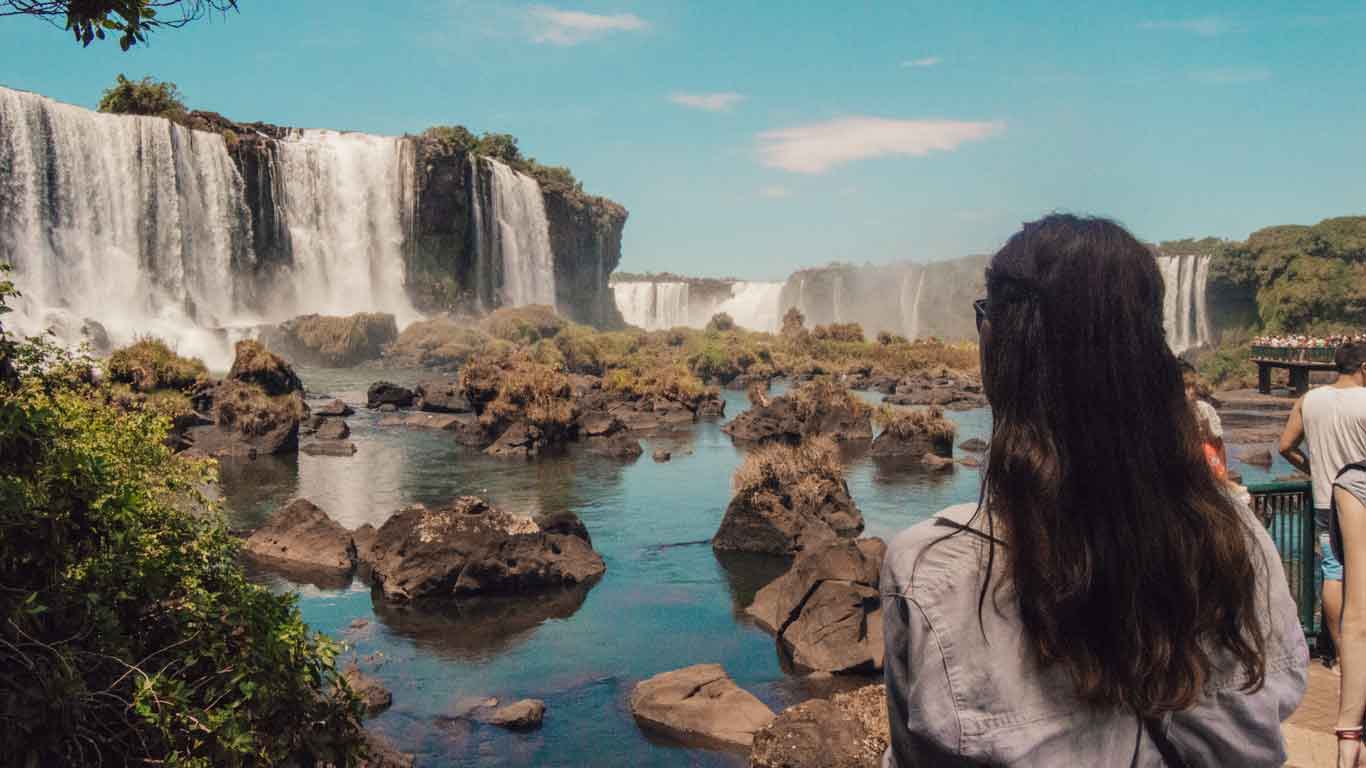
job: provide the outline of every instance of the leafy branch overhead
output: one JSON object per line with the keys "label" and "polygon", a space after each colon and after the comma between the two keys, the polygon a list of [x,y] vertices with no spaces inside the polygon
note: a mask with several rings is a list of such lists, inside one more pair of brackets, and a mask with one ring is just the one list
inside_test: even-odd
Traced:
{"label": "leafy branch overhead", "polygon": [[[179,28],[212,13],[223,13],[237,9],[237,0],[0,0],[0,16],[27,16],[41,18],[72,33],[75,40],[83,46],[89,46],[93,41],[117,37],[121,49],[125,51],[138,43],[146,43],[146,33],[161,28]],[[162,9],[173,11],[162,15]]]}

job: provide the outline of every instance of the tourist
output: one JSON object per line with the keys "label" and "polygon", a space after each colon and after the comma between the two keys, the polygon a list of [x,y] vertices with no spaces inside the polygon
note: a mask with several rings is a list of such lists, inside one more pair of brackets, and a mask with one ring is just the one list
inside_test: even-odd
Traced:
{"label": "tourist", "polygon": [[[1343,570],[1330,545],[1329,528],[1333,480],[1345,465],[1366,456],[1366,373],[1361,369],[1366,360],[1366,344],[1352,343],[1337,348],[1334,363],[1339,376],[1332,385],[1319,387],[1305,394],[1294,405],[1280,441],[1280,452],[1291,464],[1311,477],[1320,566],[1323,622],[1327,627],[1334,648],[1340,647],[1340,626],[1342,611]],[[1307,441],[1309,452],[1307,457],[1301,449],[1301,444]]]}
{"label": "tourist", "polygon": [[1362,726],[1366,708],[1366,455],[1360,461],[1348,465],[1335,477],[1330,521],[1334,554],[1343,563],[1345,579],[1344,602],[1342,621],[1342,644],[1339,648],[1341,671],[1339,714],[1335,730],[1338,737],[1339,768],[1353,768],[1366,762],[1362,753]]}
{"label": "tourist", "polygon": [[1162,325],[1163,285],[1152,253],[1122,228],[1108,221],[1056,215],[1026,225],[990,260],[986,299],[977,301],[983,381],[994,419],[980,502],[952,507],[899,535],[888,548],[881,580],[891,741],[885,766],[1282,766],[1286,758],[1280,723],[1295,710],[1306,689],[1308,650],[1275,547],[1253,512],[1234,501],[1207,467],[1176,359],[1167,348]]}
{"label": "tourist", "polygon": [[1227,480],[1227,458],[1221,420],[1215,408],[1208,402],[1202,399],[1199,394],[1199,377],[1195,367],[1182,360],[1180,364],[1187,401],[1194,410],[1200,429],[1202,448],[1208,464],[1220,480]]}

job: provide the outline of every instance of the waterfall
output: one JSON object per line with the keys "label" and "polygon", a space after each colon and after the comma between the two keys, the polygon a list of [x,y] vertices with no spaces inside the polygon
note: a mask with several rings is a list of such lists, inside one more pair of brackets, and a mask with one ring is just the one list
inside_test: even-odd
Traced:
{"label": "waterfall", "polygon": [[612,285],[617,306],[627,323],[646,330],[659,330],[690,325],[689,307],[690,295],[689,284],[681,282],[620,282]]}
{"label": "waterfall", "polygon": [[515,306],[538,304],[554,307],[556,303],[554,263],[543,196],[538,182],[533,178],[518,172],[501,162],[487,158],[492,173],[491,206],[492,229],[490,240],[493,251],[499,255],[502,272],[502,297],[504,305]]}
{"label": "waterfall", "polygon": [[1211,337],[1207,316],[1206,291],[1211,256],[1206,255],[1156,256],[1159,269],[1165,284],[1163,311],[1163,321],[1169,345],[1178,355],[1191,347],[1210,343]]}
{"label": "waterfall", "polygon": [[837,324],[843,322],[842,318],[841,303],[844,278],[843,272],[837,272],[834,277],[833,286],[832,310],[833,322]]}
{"label": "waterfall", "polygon": [[909,271],[902,278],[900,296],[903,332],[908,340],[914,340],[920,336],[920,303],[924,289],[928,270],[921,267],[914,292],[911,299],[910,306],[909,319],[906,310],[906,288],[912,275]]}
{"label": "waterfall", "polygon": [[162,336],[184,353],[222,362],[228,341],[216,329],[242,317],[235,268],[253,267],[249,213],[244,201],[244,186],[220,135],[189,130],[159,118],[104,115],[32,94],[0,88],[0,259],[15,266],[14,278],[23,295],[6,323],[20,333],[35,334],[51,328],[64,343],[77,343],[84,318],[99,320],[115,344],[125,344],[146,333]]}
{"label": "waterfall", "polygon": [[303,311],[345,315],[359,311],[379,311],[395,313],[400,326],[417,318],[404,290],[404,249],[411,224],[414,177],[412,148],[405,139],[322,130],[296,131],[279,144],[284,196],[282,206],[293,255],[293,315]]}
{"label": "waterfall", "polygon": [[781,325],[781,295],[783,282],[737,282],[732,287],[732,296],[717,307],[716,311],[728,313],[739,326],[751,330],[769,332],[777,332]]}

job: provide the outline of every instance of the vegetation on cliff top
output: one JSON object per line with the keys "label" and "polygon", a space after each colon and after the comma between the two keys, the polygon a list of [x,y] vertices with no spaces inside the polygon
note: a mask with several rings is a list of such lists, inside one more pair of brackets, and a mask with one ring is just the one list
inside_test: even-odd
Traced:
{"label": "vegetation on cliff top", "polygon": [[[105,40],[113,33],[124,51],[139,43],[146,43],[146,32],[164,28],[178,28],[214,12],[223,13],[237,8],[236,0],[4,0],[0,5],[0,16],[31,16],[44,19],[72,34],[76,42],[84,47],[96,40]],[[180,16],[162,13],[161,9],[174,9]]]}
{"label": "vegetation on cliff top", "polygon": [[[62,352],[39,339],[15,340],[0,330],[0,344],[7,372],[0,384],[0,589],[0,701],[8,702],[0,722],[0,743],[19,765],[116,765],[153,763],[206,768],[219,765],[355,763],[360,754],[359,704],[335,669],[336,646],[304,625],[291,595],[275,595],[247,580],[238,563],[238,545],[215,506],[200,491],[211,478],[211,465],[176,456],[165,444],[169,420],[148,410],[117,408],[108,389],[88,377],[91,361]],[[12,286],[0,282],[0,315]]]}
{"label": "vegetation on cliff top", "polygon": [[583,194],[582,185],[568,167],[544,165],[532,157],[523,156],[516,137],[504,133],[486,132],[478,136],[462,125],[442,125],[429,128],[421,135],[449,149],[498,160],[521,172],[536,178],[545,190],[564,193]]}

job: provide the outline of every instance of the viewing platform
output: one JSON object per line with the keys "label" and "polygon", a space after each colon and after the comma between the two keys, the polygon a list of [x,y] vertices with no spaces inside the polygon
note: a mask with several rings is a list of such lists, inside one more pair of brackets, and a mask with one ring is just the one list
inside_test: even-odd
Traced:
{"label": "viewing platform", "polygon": [[1335,371],[1334,357],[1338,348],[1334,346],[1310,347],[1279,347],[1254,345],[1251,349],[1250,358],[1258,367],[1258,391],[1264,394],[1270,394],[1272,369],[1283,368],[1289,371],[1290,385],[1296,396],[1302,395],[1309,390],[1309,375],[1311,371]]}

